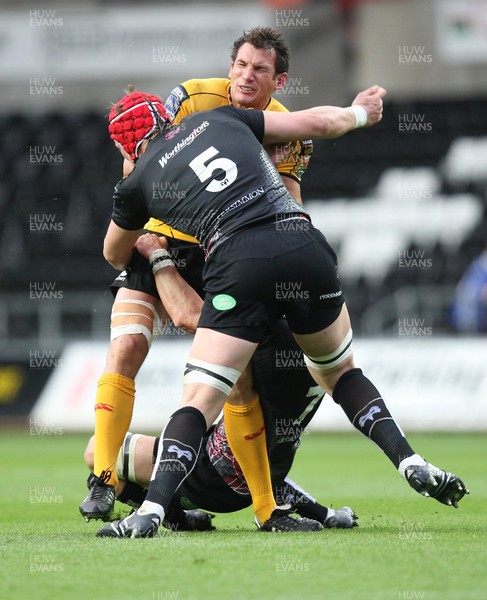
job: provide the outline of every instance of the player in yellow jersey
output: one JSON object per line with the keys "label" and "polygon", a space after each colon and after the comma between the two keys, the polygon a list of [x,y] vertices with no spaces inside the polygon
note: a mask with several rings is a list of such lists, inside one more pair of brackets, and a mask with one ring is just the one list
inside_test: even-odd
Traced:
{"label": "player in yellow jersey", "polygon": [[[80,506],[80,512],[87,519],[108,518],[113,508],[117,479],[115,465],[118,452],[130,424],[135,396],[135,377],[147,355],[152,341],[154,324],[159,316],[163,321],[167,316],[158,296],[151,270],[146,260],[134,253],[131,265],[117,277],[111,289],[116,295],[112,313],[110,346],[104,372],[99,381],[95,405],[95,475],[89,495]],[[288,110],[272,97],[272,93],[286,85],[288,77],[289,50],[281,35],[269,28],[254,28],[235,41],[232,51],[229,78],[190,80],[174,88],[166,102],[166,109],[176,124],[189,114],[226,105],[282,112]],[[229,443],[244,473],[252,495],[255,514],[261,523],[268,522],[276,508],[270,478],[263,418],[258,398],[253,389],[250,370],[243,374],[225,405],[224,416]],[[202,296],[201,271],[205,260],[196,239],[174,230],[159,221],[151,219],[145,229],[170,237],[171,258],[186,281]],[[301,202],[300,182],[312,152],[312,143],[308,141],[285,144],[268,149],[287,188],[296,201]],[[124,162],[124,174],[129,174],[138,155],[136,146]],[[160,199],[180,193],[178,189],[153,189]],[[178,304],[182,314],[198,300],[190,296]],[[174,324],[179,325],[178,314],[171,314]]]}

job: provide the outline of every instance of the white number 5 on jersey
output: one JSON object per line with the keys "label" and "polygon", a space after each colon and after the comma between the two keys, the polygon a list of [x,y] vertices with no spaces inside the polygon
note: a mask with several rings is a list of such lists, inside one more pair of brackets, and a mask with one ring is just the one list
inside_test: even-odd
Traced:
{"label": "white number 5 on jersey", "polygon": [[211,146],[195,158],[189,163],[189,167],[193,170],[202,183],[211,179],[214,173],[218,169],[223,170],[225,174],[223,179],[214,179],[207,185],[205,189],[210,192],[217,192],[227,187],[233,183],[237,177],[238,171],[237,166],[232,160],[225,158],[218,158],[205,165],[205,163],[220,152],[215,147]]}

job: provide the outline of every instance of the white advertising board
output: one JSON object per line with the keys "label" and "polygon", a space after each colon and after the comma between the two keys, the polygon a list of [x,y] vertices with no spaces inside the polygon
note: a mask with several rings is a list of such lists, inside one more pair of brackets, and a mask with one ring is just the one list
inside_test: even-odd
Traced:
{"label": "white advertising board", "polygon": [[60,81],[124,79],[132,82],[134,78],[174,74],[178,82],[192,77],[215,76],[216,72],[225,78],[229,64],[230,49],[233,42],[246,29],[257,25],[270,25],[270,10],[256,4],[250,10],[244,4],[229,6],[222,10],[220,5],[164,6],[113,7],[77,9],[61,6],[57,8],[41,8],[3,13],[0,22],[0,77],[7,81],[29,81],[35,95],[37,87],[49,85],[46,79],[56,78]]}
{"label": "white advertising board", "polygon": [[[487,431],[487,344],[484,339],[448,338],[434,338],[411,331],[408,336],[382,339],[357,339],[354,343],[356,362],[377,386],[402,427],[406,431]],[[61,428],[66,431],[92,431],[94,426],[94,405],[97,381],[104,368],[107,344],[85,342],[68,345],[30,415],[40,425]],[[168,341],[156,340],[136,380],[136,400],[131,431],[159,432],[172,412],[178,408],[182,393],[182,374],[190,346],[190,339]],[[326,397],[309,429],[348,431],[353,429],[342,411],[330,398]]]}
{"label": "white advertising board", "polygon": [[437,14],[436,22],[437,28],[437,41],[439,54],[445,62],[454,65],[483,64],[487,63],[487,0],[437,0],[435,6]]}

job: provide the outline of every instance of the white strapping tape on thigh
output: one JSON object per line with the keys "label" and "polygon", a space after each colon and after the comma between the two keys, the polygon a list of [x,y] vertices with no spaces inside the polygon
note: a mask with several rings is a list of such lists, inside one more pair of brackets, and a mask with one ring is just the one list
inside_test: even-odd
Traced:
{"label": "white strapping tape on thigh", "polygon": [[241,374],[238,370],[211,363],[190,357],[187,362],[183,380],[183,384],[196,383],[202,383],[214,387],[228,396]]}
{"label": "white strapping tape on thigh", "polygon": [[[134,323],[113,327],[111,329],[111,341],[123,335],[141,334],[145,336],[150,349],[153,338],[153,331],[141,324]],[[150,309],[152,311],[155,323],[157,323],[159,317],[156,309],[152,304],[141,300],[128,299],[120,301],[114,303],[112,310],[111,317],[112,319],[117,316],[139,316],[144,317],[149,321],[153,321],[150,317],[143,313],[133,312],[117,312],[114,307],[118,304],[127,303],[138,304]]]}
{"label": "white strapping tape on thigh", "polygon": [[352,336],[353,338],[352,330],[350,329],[339,347],[333,352],[327,355],[316,357],[310,357],[304,354],[304,360],[306,365],[315,369],[324,371],[336,367],[350,356],[351,356],[353,351],[352,346]]}
{"label": "white strapping tape on thigh", "polygon": [[135,456],[137,440],[141,437],[141,434],[134,434],[128,432],[121,447],[117,458],[116,469],[117,475],[120,479],[127,480],[137,483],[138,482],[135,476]]}
{"label": "white strapping tape on thigh", "polygon": [[133,299],[125,299],[127,300],[122,300],[114,302],[112,309],[111,317],[123,315],[133,315],[142,316],[150,320],[150,317],[142,313],[118,312],[114,310],[116,305],[125,303],[136,304],[143,306],[150,309],[152,311],[154,319],[158,319],[158,314],[156,309],[153,304],[145,301]]}

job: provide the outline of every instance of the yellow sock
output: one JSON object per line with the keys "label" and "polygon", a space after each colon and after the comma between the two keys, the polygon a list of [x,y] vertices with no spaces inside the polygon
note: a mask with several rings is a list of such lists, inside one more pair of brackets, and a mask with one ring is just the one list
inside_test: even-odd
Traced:
{"label": "yellow sock", "polygon": [[130,425],[135,397],[135,385],[134,380],[120,374],[105,374],[99,379],[95,405],[95,433],[94,456],[94,473],[99,476],[103,470],[111,469],[111,478],[105,482],[115,486],[118,481],[116,470],[116,462],[119,451]]}
{"label": "yellow sock", "polygon": [[257,393],[249,404],[241,406],[232,405],[227,402],[224,407],[224,419],[226,435],[231,449],[243,472],[252,497],[254,512],[261,523],[265,522],[270,516],[276,505],[273,493],[267,449],[264,419]]}

